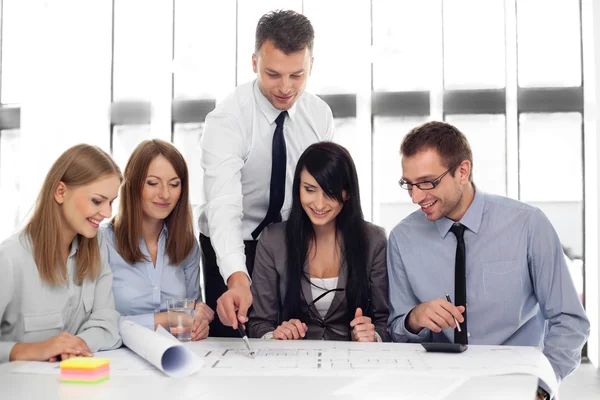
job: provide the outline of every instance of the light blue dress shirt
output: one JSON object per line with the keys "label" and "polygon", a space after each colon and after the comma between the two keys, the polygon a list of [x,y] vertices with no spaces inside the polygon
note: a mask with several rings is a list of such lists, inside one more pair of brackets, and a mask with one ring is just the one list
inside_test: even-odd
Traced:
{"label": "light blue dress shirt", "polygon": [[[576,368],[580,361],[581,350],[589,334],[590,325],[579,299],[565,262],[561,243],[549,220],[539,209],[508,198],[486,194],[477,190],[473,202],[459,223],[465,224],[467,309],[468,344],[507,345],[523,345],[540,347],[552,365],[559,381]],[[444,298],[447,291],[454,300],[454,269],[457,239],[449,230],[454,222],[446,217],[431,223],[422,211],[418,210],[399,223],[390,234],[388,249],[388,269],[390,288],[390,306],[389,329],[394,342],[453,342],[453,328],[435,334],[426,328],[414,335],[405,328],[405,317],[416,305],[438,298]]]}
{"label": "light blue dress shirt", "polygon": [[[138,262],[131,264],[124,260],[118,252],[115,241],[115,236],[112,225],[108,225],[101,228],[105,233],[108,250],[108,262],[113,272],[113,290],[116,309],[122,316],[154,331],[154,313],[166,312],[166,300],[172,298],[195,298],[200,300],[199,277],[199,266],[201,255],[199,247],[196,241],[188,257],[179,265],[171,265],[166,251],[167,229],[164,225],[159,237],[156,266],[150,261]],[[140,241],[140,247],[144,255],[151,260],[146,244],[142,237]]]}

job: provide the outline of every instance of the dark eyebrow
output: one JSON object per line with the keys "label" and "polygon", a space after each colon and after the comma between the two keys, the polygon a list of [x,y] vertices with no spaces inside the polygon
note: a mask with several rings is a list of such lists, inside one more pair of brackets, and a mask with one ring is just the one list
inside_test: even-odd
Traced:
{"label": "dark eyebrow", "polygon": [[[161,178],[157,176],[152,175],[148,175],[147,178],[152,178],[150,177],[161,180]],[[172,181],[178,179],[180,180],[180,178],[176,176],[176,177],[169,179],[169,181]]]}
{"label": "dark eyebrow", "polygon": [[[280,72],[273,70],[269,68],[265,68],[265,69],[268,73],[277,74],[281,74]],[[303,69],[293,72],[289,75],[294,75],[304,73],[305,71],[304,67]]]}
{"label": "dark eyebrow", "polygon": [[107,197],[103,195],[98,193],[95,193],[93,194],[101,197],[106,200],[108,200],[108,197]]}
{"label": "dark eyebrow", "polygon": [[438,177],[439,176],[425,175],[427,176],[419,177],[417,181],[417,182],[430,181],[432,181]]}
{"label": "dark eyebrow", "polygon": [[[418,177],[415,183],[426,182],[424,181],[430,182],[436,179],[437,177],[438,176],[427,175],[426,176]],[[412,184],[413,182],[404,177],[401,178],[406,182]]]}
{"label": "dark eyebrow", "polygon": [[312,187],[313,188],[317,188],[317,186],[311,184],[306,182],[302,182],[303,185]]}

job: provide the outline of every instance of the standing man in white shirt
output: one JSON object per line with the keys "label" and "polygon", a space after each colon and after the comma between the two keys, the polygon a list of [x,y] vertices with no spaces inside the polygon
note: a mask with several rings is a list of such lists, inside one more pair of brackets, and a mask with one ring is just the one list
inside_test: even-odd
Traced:
{"label": "standing man in white shirt", "polygon": [[256,30],[255,52],[252,56],[252,66],[257,78],[253,81],[239,86],[207,116],[202,141],[202,164],[204,171],[204,188],[206,200],[199,219],[201,245],[203,252],[203,271],[207,305],[216,310],[220,319],[214,319],[210,326],[211,336],[237,337],[238,322],[245,323],[252,298],[250,287],[256,244],[261,232],[268,224],[286,219],[291,205],[291,191],[294,169],[299,156],[309,145],[319,141],[328,141],[333,139],[333,115],[327,104],[317,97],[304,91],[312,70],[314,33],[311,23],[304,15],[288,10],[278,10],[264,15],[259,21]]}

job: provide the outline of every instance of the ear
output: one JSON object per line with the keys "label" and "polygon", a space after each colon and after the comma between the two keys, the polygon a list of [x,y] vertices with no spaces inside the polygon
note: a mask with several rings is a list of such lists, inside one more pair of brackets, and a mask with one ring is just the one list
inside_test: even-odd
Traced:
{"label": "ear", "polygon": [[309,69],[309,73],[307,74],[310,76],[312,72],[313,65],[314,59],[314,57],[311,57],[310,65]]}
{"label": "ear", "polygon": [[253,72],[256,73],[258,72],[257,64],[258,60],[256,55],[254,54],[252,54],[252,62]]}
{"label": "ear", "polygon": [[349,196],[345,190],[342,191],[342,196],[344,203],[348,200]]}
{"label": "ear", "polygon": [[54,197],[55,201],[59,204],[63,204],[63,203],[65,199],[65,195],[67,191],[67,187],[62,181],[58,183],[54,193]]}
{"label": "ear", "polygon": [[467,160],[463,160],[457,169],[457,170],[459,174],[459,180],[461,184],[465,184],[469,183],[469,178],[471,171],[471,162]]}

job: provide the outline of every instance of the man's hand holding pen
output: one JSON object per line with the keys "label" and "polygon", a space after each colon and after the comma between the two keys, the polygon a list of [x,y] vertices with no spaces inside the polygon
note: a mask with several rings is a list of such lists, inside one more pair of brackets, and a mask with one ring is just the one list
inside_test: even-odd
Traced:
{"label": "man's hand holding pen", "polygon": [[406,328],[411,332],[416,334],[424,328],[427,328],[434,332],[438,333],[447,328],[456,328],[455,318],[460,323],[465,322],[462,314],[466,309],[462,306],[457,307],[445,299],[440,298],[424,303],[419,304],[411,310],[406,320]]}

